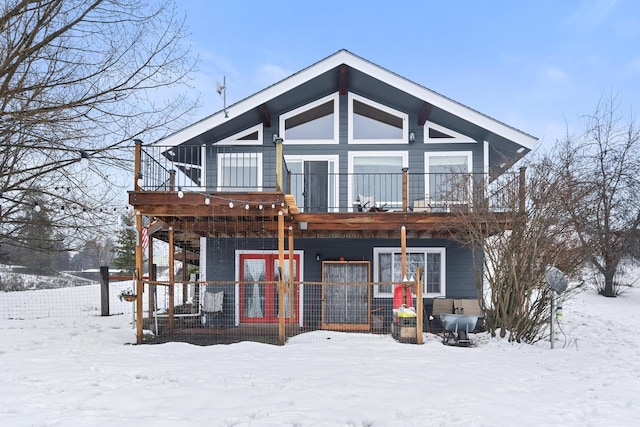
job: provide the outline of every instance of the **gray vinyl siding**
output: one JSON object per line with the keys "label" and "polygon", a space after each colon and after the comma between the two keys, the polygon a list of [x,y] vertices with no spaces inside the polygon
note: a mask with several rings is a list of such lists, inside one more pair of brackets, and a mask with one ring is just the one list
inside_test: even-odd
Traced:
{"label": "gray vinyl siding", "polygon": [[[474,138],[476,143],[424,143],[424,127],[418,125],[418,117],[423,105],[422,101],[356,70],[349,69],[349,91],[370,100],[408,114],[408,131],[416,134],[416,142],[397,144],[348,144],[348,123],[349,119],[348,96],[339,96],[338,144],[299,145],[283,143],[284,155],[339,155],[339,204],[346,207],[349,203],[347,191],[348,185],[349,152],[368,151],[407,152],[409,172],[413,187],[413,197],[424,193],[425,152],[460,151],[473,153],[473,172],[484,172],[484,147],[483,138],[487,137],[483,130],[435,107],[431,111],[429,120]],[[197,142],[206,145],[206,187],[213,190],[217,185],[217,148],[229,152],[262,152],[263,189],[275,189],[275,148],[273,144],[273,134],[283,134],[279,127],[280,115],[336,92],[337,70],[332,70],[270,100],[267,105],[271,118],[271,126],[263,129],[263,146],[215,146],[215,142],[255,125],[258,118],[255,111],[231,119],[223,125],[202,135]],[[400,247],[399,239],[303,239],[295,239],[295,250],[304,251],[303,278],[309,282],[320,282],[322,278],[322,261],[334,260],[370,261],[373,275],[373,247]],[[273,239],[211,238],[207,240],[207,280],[229,282],[216,287],[225,291],[224,307],[225,317],[222,322],[233,323],[236,276],[235,250],[277,250],[277,241]],[[446,247],[446,298],[473,298],[477,296],[471,251],[450,240],[442,239],[407,239],[407,247]],[[319,317],[319,288],[305,289],[304,300],[305,325]],[[390,321],[392,298],[376,298],[372,297],[372,307],[384,307],[386,321]],[[315,261],[319,253],[321,261]],[[432,304],[427,298],[426,305]]]}
{"label": "gray vinyl siding", "polygon": [[[302,270],[305,282],[322,282],[322,261],[336,261],[342,258],[346,261],[369,261],[371,269],[370,273],[372,281],[374,264],[373,247],[400,247],[399,239],[317,239],[301,238],[295,240],[295,251],[304,251],[304,260]],[[229,282],[227,284],[210,286],[212,291],[225,290],[223,316],[218,320],[218,324],[231,325],[234,321],[236,290],[235,286],[237,265],[236,265],[235,250],[277,250],[277,239],[251,239],[207,238],[207,277],[202,280]],[[407,239],[407,250],[413,247],[446,247],[446,298],[475,298],[477,294],[472,266],[473,262],[471,250],[453,241],[445,239]],[[304,323],[313,328],[319,326],[315,323],[320,318],[322,298],[319,287],[306,287],[304,295]],[[371,307],[383,307],[383,315],[387,323],[391,321],[392,309],[392,297],[375,298],[371,295]],[[425,299],[425,305],[431,305],[430,299]],[[316,261],[316,255],[320,255],[321,261]]]}
{"label": "gray vinyl siding", "polygon": [[[416,141],[412,143],[400,144],[349,144],[348,137],[348,96],[339,96],[339,124],[338,128],[339,144],[297,145],[284,143],[283,150],[285,155],[313,154],[318,155],[339,155],[339,172],[341,176],[339,201],[342,207],[348,203],[346,190],[347,186],[348,158],[349,152],[368,151],[388,151],[407,152],[409,173],[423,174],[425,170],[424,152],[458,151],[472,152],[473,158],[473,171],[479,173],[484,172],[484,144],[481,140],[474,143],[456,143],[424,144],[424,127],[415,125],[418,116],[409,112],[409,132],[416,133]],[[272,118],[272,128],[264,128],[263,146],[248,146],[244,147],[226,146],[219,148],[225,152],[242,152],[246,153],[259,152],[263,155],[262,167],[263,189],[275,189],[275,147],[273,147],[273,135],[279,133],[278,124],[278,114]],[[209,145],[206,150],[206,181],[208,189],[214,189],[217,184],[217,150]],[[389,107],[398,109],[398,105],[389,105]]]}

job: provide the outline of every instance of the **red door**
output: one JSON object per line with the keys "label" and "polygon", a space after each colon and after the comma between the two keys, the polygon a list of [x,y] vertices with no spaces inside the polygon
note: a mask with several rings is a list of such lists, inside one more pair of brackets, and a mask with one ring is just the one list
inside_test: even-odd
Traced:
{"label": "red door", "polygon": [[[277,288],[278,254],[251,253],[240,255],[240,299],[240,323],[278,323],[278,295]],[[293,293],[294,305],[294,319],[298,319],[299,307],[299,286],[296,285]],[[286,292],[285,297],[285,318],[289,320],[291,311],[290,304],[290,293]],[[284,280],[286,284],[289,280],[289,265],[288,254],[285,254],[284,271]],[[294,255],[294,281],[298,281],[299,273],[299,255]]]}

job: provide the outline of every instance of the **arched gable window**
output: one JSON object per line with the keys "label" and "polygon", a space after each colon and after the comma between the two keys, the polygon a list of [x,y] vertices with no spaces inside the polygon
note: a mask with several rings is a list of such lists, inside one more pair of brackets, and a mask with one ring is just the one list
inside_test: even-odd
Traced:
{"label": "arched gable window", "polygon": [[399,111],[355,94],[349,93],[348,106],[349,104],[349,123],[348,127],[350,144],[378,144],[401,143],[408,143],[408,114]]}
{"label": "arched gable window", "polygon": [[317,144],[338,143],[338,121],[339,117],[338,110],[338,93],[320,99],[295,109],[280,116],[280,135],[283,139],[285,144]]}

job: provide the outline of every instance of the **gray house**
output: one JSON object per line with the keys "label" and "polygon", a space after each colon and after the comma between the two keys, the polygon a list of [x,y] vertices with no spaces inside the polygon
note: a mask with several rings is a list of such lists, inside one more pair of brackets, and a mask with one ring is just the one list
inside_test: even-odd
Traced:
{"label": "gray house", "polygon": [[[479,203],[497,210],[506,208],[488,200],[497,181],[517,183],[518,177],[504,172],[534,147],[538,139],[436,93],[343,49],[285,79],[150,146],[138,146],[136,189],[130,193],[130,202],[141,215],[150,218],[148,233],[176,247],[176,257],[199,266],[201,291],[220,295],[214,312],[197,311],[204,327],[278,324],[280,317],[301,330],[328,329],[371,331],[374,318],[385,326],[391,319],[395,283],[419,280],[424,306],[428,307],[432,298],[476,298],[471,252],[451,238],[451,226],[443,226],[462,209],[474,209]],[[369,284],[363,287],[328,287],[322,285],[336,282]],[[280,279],[291,284],[286,294],[277,292]],[[170,276],[170,283],[151,285],[173,287],[176,278]],[[195,295],[199,306],[205,296]]]}

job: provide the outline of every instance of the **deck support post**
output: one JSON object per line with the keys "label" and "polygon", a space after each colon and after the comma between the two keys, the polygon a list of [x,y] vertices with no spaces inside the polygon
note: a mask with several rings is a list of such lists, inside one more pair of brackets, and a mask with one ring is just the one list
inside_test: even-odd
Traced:
{"label": "deck support post", "polygon": [[[155,281],[156,279],[152,274],[154,270],[153,257],[153,235],[149,233],[148,238],[148,275],[149,281]],[[154,291],[151,284],[148,284],[148,317],[150,321],[153,316],[155,310]],[[157,334],[157,331],[154,332]]]}
{"label": "deck support post", "polygon": [[291,329],[291,334],[293,334],[294,327],[296,319],[295,314],[295,298],[296,294],[295,289],[295,271],[294,267],[295,265],[294,250],[293,231],[293,227],[289,225],[288,230],[288,239],[289,261],[289,282],[288,286],[289,296],[289,314]]}
{"label": "deck support post", "polygon": [[172,169],[172,170],[169,171],[169,191],[175,191],[175,185],[176,175],[176,171]]}
{"label": "deck support post", "polygon": [[282,174],[283,169],[282,165],[283,159],[282,149],[282,145],[283,139],[278,137],[274,139],[276,147],[276,157],[275,161],[276,171],[276,191],[282,191],[283,185],[282,187],[283,181],[283,172]]}
{"label": "deck support post", "polygon": [[[136,243],[135,250],[135,273],[134,278],[136,297],[136,340],[137,344],[141,344],[143,335],[143,293],[144,287],[142,273],[142,263],[143,259],[142,248],[142,217],[140,211],[136,209],[135,216]],[[134,189],[139,192],[138,178],[141,172],[141,159],[142,145],[141,141],[135,140],[134,165]]]}
{"label": "deck support post", "polygon": [[279,270],[277,286],[278,294],[278,323],[279,345],[285,345],[285,306],[284,265],[284,215],[282,211],[278,211],[278,268]]}
{"label": "deck support post", "polygon": [[182,304],[185,305],[188,299],[188,278],[187,255],[187,251],[185,246],[182,255],[183,255],[182,260],[182,291],[183,297]]}
{"label": "deck support post", "polygon": [[407,276],[406,253],[406,227],[403,225],[401,228],[401,279],[403,283],[402,288],[402,302],[404,303],[407,299],[407,286],[405,286],[407,281]]}
{"label": "deck support post", "polygon": [[407,266],[406,265],[406,227],[403,225],[401,228],[401,280],[405,281],[407,272],[406,270]]}
{"label": "deck support post", "polygon": [[168,318],[168,332],[170,335],[173,333],[174,323],[174,292],[175,274],[174,270],[175,264],[175,259],[174,232],[173,227],[170,227],[168,233],[169,259],[169,278],[168,291],[169,295]]}
{"label": "deck support post", "polygon": [[402,168],[402,211],[407,213],[408,209],[408,168]]}
{"label": "deck support post", "polygon": [[423,344],[423,315],[424,313],[423,308],[422,285],[422,270],[420,266],[416,270],[415,292],[416,296],[416,312],[417,316],[416,323],[416,344]]}

